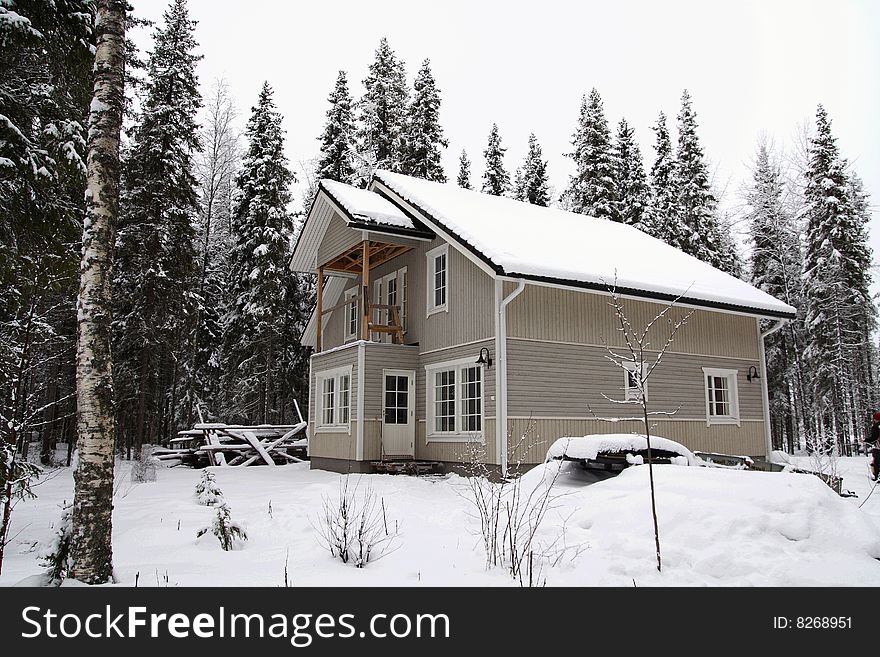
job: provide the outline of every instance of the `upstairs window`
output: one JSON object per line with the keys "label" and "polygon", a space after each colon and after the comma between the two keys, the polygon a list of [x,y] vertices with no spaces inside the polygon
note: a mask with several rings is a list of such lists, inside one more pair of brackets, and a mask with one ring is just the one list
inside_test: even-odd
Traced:
{"label": "upstairs window", "polygon": [[[637,374],[639,369],[637,363],[628,362],[623,362],[624,372],[624,401],[639,401],[638,378]],[[645,400],[648,398],[647,384],[645,381],[644,388]]]}
{"label": "upstairs window", "polygon": [[345,306],[345,339],[350,340],[358,337],[359,318],[357,297],[358,295],[358,288],[352,288],[344,292],[345,301],[352,301]]}
{"label": "upstairs window", "polygon": [[432,250],[427,253],[427,315],[448,310],[448,245],[445,244]]}

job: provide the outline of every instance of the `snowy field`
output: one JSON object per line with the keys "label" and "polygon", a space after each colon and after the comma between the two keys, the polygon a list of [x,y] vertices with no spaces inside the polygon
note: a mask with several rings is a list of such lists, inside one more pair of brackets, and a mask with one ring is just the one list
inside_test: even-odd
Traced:
{"label": "snowy field", "polygon": [[[559,564],[543,569],[548,586],[603,585],[626,586],[803,586],[814,585],[879,586],[880,574],[880,489],[859,509],[871,490],[864,457],[840,459],[845,486],[859,497],[839,498],[814,476],[658,465],[655,470],[664,573],[655,572],[647,467],[631,467],[619,476],[595,483],[573,466],[565,465],[554,487],[557,496],[537,538],[546,545],[563,535],[568,551]],[[224,553],[211,533],[196,541],[196,532],[211,522],[215,509],[198,504],[193,491],[202,473],[184,468],[159,469],[157,482],[132,484],[128,464],[119,464],[114,505],[114,552],[116,577],[121,585],[160,586],[283,586],[286,560],[292,586],[449,586],[516,586],[503,568],[486,569],[476,517],[468,501],[468,481],[455,475],[433,478],[381,475],[353,475],[362,490],[368,487],[385,500],[388,524],[397,523],[401,531],[395,550],[361,570],[333,559],[318,542],[316,528],[324,496],[337,496],[341,476],[299,464],[282,467],[213,468],[234,518],[242,522],[250,538],[240,549]],[[73,487],[70,468],[52,469],[35,488],[38,498],[17,504],[0,585],[33,584],[42,570],[37,559],[60,517],[62,501],[71,499]],[[542,485],[559,465],[555,463],[534,470],[525,476],[524,490]]]}

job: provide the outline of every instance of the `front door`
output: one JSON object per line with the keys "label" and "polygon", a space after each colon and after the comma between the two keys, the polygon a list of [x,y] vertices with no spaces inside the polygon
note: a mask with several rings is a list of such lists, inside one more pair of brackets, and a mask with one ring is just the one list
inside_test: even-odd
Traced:
{"label": "front door", "polygon": [[414,458],[415,421],[414,412],[415,382],[415,372],[410,370],[383,370],[383,416],[382,453],[384,459],[407,458]]}

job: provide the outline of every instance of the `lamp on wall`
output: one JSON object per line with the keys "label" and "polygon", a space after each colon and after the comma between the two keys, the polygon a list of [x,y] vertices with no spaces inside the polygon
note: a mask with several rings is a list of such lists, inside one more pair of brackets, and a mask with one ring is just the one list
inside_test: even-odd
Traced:
{"label": "lamp on wall", "polygon": [[487,368],[491,368],[493,362],[490,356],[489,349],[485,347],[481,349],[476,364],[486,366]]}
{"label": "lamp on wall", "polygon": [[751,365],[746,375],[747,381],[751,382],[760,378],[757,367]]}

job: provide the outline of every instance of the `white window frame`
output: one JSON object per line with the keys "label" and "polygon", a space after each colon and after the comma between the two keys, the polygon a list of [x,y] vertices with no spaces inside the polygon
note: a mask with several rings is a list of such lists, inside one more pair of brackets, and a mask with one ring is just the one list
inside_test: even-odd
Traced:
{"label": "white window frame", "polygon": [[[352,376],[353,366],[348,365],[322,371],[315,374],[315,392],[316,406],[315,411],[316,417],[315,426],[318,433],[350,433],[353,405],[353,380]],[[334,380],[334,422],[330,424],[324,424],[324,396],[323,392],[324,380]],[[340,411],[343,407],[340,403],[341,379],[348,376],[348,417],[346,422],[339,422]]]}
{"label": "white window frame", "polygon": [[[448,312],[449,300],[451,287],[450,284],[450,262],[448,244],[443,244],[427,252],[426,257],[427,261],[426,266],[426,316],[429,317],[434,314],[442,312]],[[439,305],[434,305],[435,293],[434,283],[436,258],[442,255],[445,255],[446,268],[445,273],[445,296],[444,303]]]}
{"label": "white window frame", "polygon": [[[373,296],[376,304],[390,305],[388,297],[388,283],[393,279],[396,283],[396,305],[400,306],[399,316],[404,334],[406,333],[407,302],[405,285],[408,281],[406,265],[383,276],[376,278],[374,282]],[[379,310],[374,313],[373,322],[378,323],[385,323],[385,319],[390,320],[390,311]],[[378,333],[372,336],[373,341],[389,343],[393,340],[391,334]]]}
{"label": "white window frame", "polygon": [[[344,293],[344,302],[354,298],[353,303],[345,305],[343,314],[345,326],[344,329],[344,341],[350,341],[358,338],[359,316],[358,287],[348,289]],[[355,331],[353,332],[349,331],[354,319]],[[354,317],[351,316],[352,310],[354,313]]]}
{"label": "white window frame", "polygon": [[[426,395],[426,442],[478,442],[485,445],[486,383],[486,367],[482,365],[477,365],[475,356],[427,365],[425,367],[426,377],[425,381]],[[455,370],[455,387],[454,414],[456,431],[435,431],[435,406],[434,373],[443,370]],[[462,380],[461,370],[473,367],[481,367],[480,422],[481,429],[477,431],[462,431],[462,396],[461,392]]]}
{"label": "white window frame", "polygon": [[[702,367],[705,398],[706,426],[726,424],[734,424],[741,427],[740,409],[738,395],[738,370],[734,369]],[[722,377],[727,379],[730,395],[730,414],[722,416],[712,414],[710,411],[710,399],[709,392],[708,377]]]}
{"label": "white window frame", "polygon": [[[629,378],[630,374],[636,372],[639,366],[633,362],[622,362],[623,370],[623,397],[625,401],[638,401],[638,388],[629,386]],[[648,387],[647,382],[644,382],[644,391],[645,401],[648,401]],[[641,370],[643,374],[647,368],[643,363]]]}

